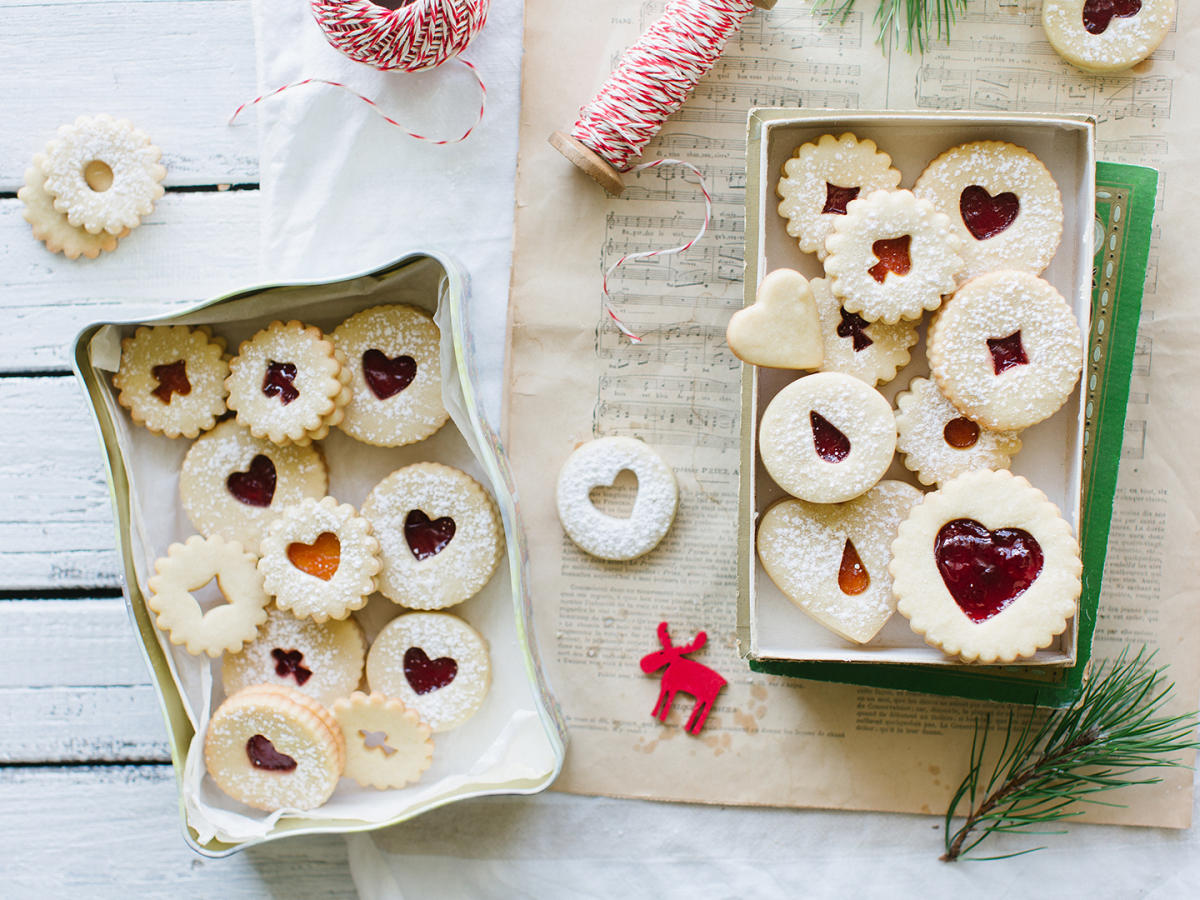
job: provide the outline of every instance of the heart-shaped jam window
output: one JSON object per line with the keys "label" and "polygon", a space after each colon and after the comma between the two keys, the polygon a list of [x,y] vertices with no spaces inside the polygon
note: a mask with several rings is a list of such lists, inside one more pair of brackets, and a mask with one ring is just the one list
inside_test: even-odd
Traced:
{"label": "heart-shaped jam window", "polygon": [[816,453],[825,461],[831,463],[840,463],[849,455],[851,448],[850,439],[825,418],[815,411],[810,411],[810,419]]}
{"label": "heart-shaped jam window", "polygon": [[847,214],[847,205],[859,195],[861,187],[843,187],[827,182],[827,194],[826,201],[822,210],[822,214],[832,214],[843,215]]}
{"label": "heart-shaped jam window", "polygon": [[943,430],[943,438],[948,445],[956,449],[969,449],[976,444],[980,435],[980,429],[977,423],[965,417],[957,417],[947,422]]}
{"label": "heart-shaped jam window", "polygon": [[286,406],[291,402],[299,397],[299,391],[294,385],[297,369],[294,363],[270,361],[267,366],[262,385],[262,393],[269,397],[278,397],[282,405]]}
{"label": "heart-shaped jam window", "polygon": [[407,514],[404,524],[405,539],[413,555],[419,562],[441,553],[454,537],[456,526],[453,518],[446,515],[432,521],[422,510],[414,509]]}
{"label": "heart-shaped jam window", "polygon": [[847,538],[844,547],[838,574],[838,584],[841,591],[846,595],[853,596],[863,593],[870,586],[870,576],[851,540]]}
{"label": "heart-shaped jam window", "polygon": [[1029,360],[1024,350],[1020,330],[1004,338],[987,339],[987,345],[993,358],[994,372],[997,376],[1009,369],[1021,365],[1028,364]]}
{"label": "heart-shaped jam window", "polygon": [[297,767],[296,761],[291,757],[276,750],[271,741],[263,735],[256,734],[247,741],[246,752],[250,761],[255,768],[271,771],[286,772],[294,771]]}
{"label": "heart-shaped jam window", "polygon": [[174,362],[153,366],[150,374],[157,380],[159,384],[150,392],[163,403],[169,405],[174,394],[185,396],[191,393],[191,385],[186,373],[186,361],[181,359]]}
{"label": "heart-shaped jam window", "polygon": [[325,582],[331,580],[337,571],[340,563],[340,539],[332,532],[322,532],[311,545],[300,542],[290,543],[287,548],[287,556],[294,567]]}
{"label": "heart-shaped jam window", "polygon": [[1104,34],[1114,17],[1125,18],[1135,16],[1142,8],[1142,0],[1086,0],[1082,12],[1082,18],[1085,29],[1089,34],[1096,35]]}
{"label": "heart-shaped jam window", "polygon": [[457,674],[458,666],[456,660],[450,657],[441,657],[431,660],[421,647],[409,647],[404,654],[403,665],[405,677],[416,694],[422,695],[445,687],[453,682]]}
{"label": "heart-shaped jam window", "polygon": [[227,490],[240,502],[254,507],[267,507],[271,504],[276,486],[276,469],[272,459],[262,454],[258,454],[252,460],[247,472],[233,472],[226,479]]}
{"label": "heart-shaped jam window", "polygon": [[1043,554],[1039,543],[1029,532],[1018,528],[1003,528],[992,531],[976,520],[963,518],[950,521],[941,527],[934,541],[934,552],[936,564],[949,593],[971,621],[981,623],[1000,613],[1035,582],[1043,567]]}
{"label": "heart-shaped jam window", "polygon": [[303,665],[303,652],[294,649],[286,650],[280,648],[272,648],[271,655],[275,661],[275,673],[281,678],[293,676],[298,685],[303,686],[312,675],[312,671]]}
{"label": "heart-shaped jam window", "polygon": [[365,382],[379,400],[384,400],[406,389],[415,378],[417,370],[416,361],[411,357],[405,354],[390,359],[382,352],[376,349],[369,349],[362,355],[362,366]]}
{"label": "heart-shaped jam window", "polygon": [[1020,204],[1017,195],[1011,192],[1003,192],[993,197],[986,189],[978,185],[971,185],[964,189],[960,196],[960,214],[966,228],[976,240],[980,241],[994,237],[1010,227],[1019,214]]}
{"label": "heart-shaped jam window", "polygon": [[840,311],[841,321],[836,327],[836,334],[840,337],[852,339],[853,348],[855,352],[860,352],[873,344],[873,340],[865,333],[870,323],[858,314],[849,312],[842,307]]}
{"label": "heart-shaped jam window", "polygon": [[911,260],[910,253],[911,235],[903,235],[898,237],[878,240],[873,243],[872,250],[879,262],[869,268],[868,272],[877,283],[883,284],[890,272],[903,277],[911,270]]}

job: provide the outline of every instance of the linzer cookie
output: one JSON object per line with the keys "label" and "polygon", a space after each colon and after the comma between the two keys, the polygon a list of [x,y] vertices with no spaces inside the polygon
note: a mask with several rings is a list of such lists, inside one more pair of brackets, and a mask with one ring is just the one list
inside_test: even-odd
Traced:
{"label": "linzer cookie", "polygon": [[361,508],[361,514],[369,521],[380,544],[383,565],[377,589],[396,603],[415,609],[438,609],[458,604],[472,597],[488,583],[505,549],[499,515],[491,498],[479,483],[458,469],[436,463],[416,463],[393,472],[372,489]]}
{"label": "linzer cookie", "polygon": [[956,276],[962,270],[961,239],[950,232],[950,219],[908,191],[877,191],[850,202],[845,216],[838,220],[826,241],[828,254],[824,264],[831,290],[848,312],[861,314],[862,319],[893,324],[902,319],[919,319],[924,311],[936,309],[957,284]]}
{"label": "linzer cookie", "polygon": [[182,504],[192,524],[202,533],[239,541],[246,547],[258,549],[266,527],[283,509],[307,497],[325,497],[328,484],[326,465],[319,451],[311,446],[281,446],[255,437],[231,419],[220,423],[194,443],[184,458],[179,483]]}
{"label": "linzer cookie", "polygon": [[1067,400],[1079,379],[1083,358],[1083,339],[1078,322],[1067,302],[1050,283],[1027,272],[1001,271],[977,277],[961,287],[931,324],[928,332],[927,353],[932,374],[943,394],[966,416],[992,431],[1024,429],[1052,415]]}
{"label": "linzer cookie", "polygon": [[478,711],[487,695],[491,680],[490,660],[486,644],[478,632],[460,618],[446,613],[414,613],[401,616],[386,625],[372,644],[367,659],[367,679],[372,690],[399,699],[436,733],[457,728]]}
{"label": "linzer cookie", "polygon": [[228,407],[237,412],[237,420],[256,436],[282,445],[292,443],[303,445],[326,436],[330,427],[340,422],[351,396],[351,374],[344,357],[317,328],[294,321],[286,322],[276,321],[239,346],[237,355],[230,363]]}
{"label": "linzer cookie", "polygon": [[872,386],[891,381],[899,370],[910,362],[912,346],[918,342],[917,322],[903,319],[894,324],[867,321],[857,313],[849,313],[830,289],[828,279],[818,278],[809,283],[817,307],[823,345],[822,371],[843,373],[858,378]]}
{"label": "linzer cookie", "polygon": [[345,774],[363,786],[384,789],[400,788],[419,779],[420,775],[431,765],[434,747],[429,726],[422,722],[416,713],[401,702],[378,693],[356,692],[333,703],[332,710],[346,739],[347,756]]}
{"label": "linzer cookie", "polygon": [[363,608],[376,585],[376,577],[381,567],[378,541],[372,533],[371,524],[348,504],[339,504],[332,496],[318,500],[307,498],[287,507],[267,527],[261,544],[259,566],[268,592],[276,598],[276,605],[296,616],[322,622],[328,619],[344,619],[353,610]]}
{"label": "linzer cookie", "polygon": [[1045,0],[1042,10],[1042,23],[1048,40],[1058,53],[1070,63],[1086,71],[1099,73],[1116,72],[1130,68],[1150,56],[1165,39],[1175,19],[1176,0]]}
{"label": "linzer cookie", "polygon": [[210,329],[177,326],[140,326],[133,335],[122,340],[122,351],[118,370],[112,379],[119,392],[118,403],[130,410],[131,418],[151,430],[172,438],[182,436],[192,438],[215,425],[216,418],[225,412],[225,382],[229,369],[224,357],[225,340],[212,335]]}
{"label": "linzer cookie", "polygon": [[834,503],[853,499],[877,483],[890,465],[895,449],[896,429],[891,406],[880,393],[857,378],[839,373],[818,373],[793,381],[775,396],[764,411],[759,428],[759,448],[764,467],[779,486],[792,495],[811,502]]}
{"label": "linzer cookie", "polygon": [[964,262],[963,279],[998,269],[1017,269],[1039,274],[1050,262],[1060,244],[1064,215],[1060,189],[1046,166],[1030,151],[1014,144],[996,141],[983,141],[959,145],[941,154],[929,164],[914,186],[914,194],[929,201],[950,219],[952,229],[960,239]]}
{"label": "linzer cookie", "polygon": [[762,567],[783,593],[804,612],[843,638],[861,644],[872,640],[896,609],[888,567],[892,546],[899,524],[923,495],[918,489],[899,481],[882,481],[862,496],[842,504],[814,504],[799,500],[781,500],[766,511],[758,528],[757,547]]}
{"label": "linzer cookie", "polygon": [[912,629],[930,644],[970,663],[1012,663],[1050,645],[1075,613],[1081,589],[1081,560],[1072,529],[1045,495],[1020,476],[1001,470],[964,473],[926,497],[899,527],[890,566],[898,610],[909,619]]}
{"label": "linzer cookie", "polygon": [[1007,468],[1011,459],[1021,448],[1020,432],[986,430],[964,415],[941,394],[934,382],[925,378],[915,378],[907,390],[897,395],[897,449],[902,455],[903,463],[925,485],[941,484],[966,471]]}
{"label": "linzer cookie", "polygon": [[75,259],[82,255],[88,258],[96,258],[102,252],[111,252],[117,247],[118,240],[129,233],[129,229],[125,229],[118,234],[111,234],[102,230],[94,235],[83,228],[70,225],[66,214],[55,208],[53,196],[45,188],[44,154],[36,154],[24,177],[24,185],[18,190],[18,197],[24,204],[23,218],[31,225],[33,236],[44,243],[48,251],[55,253],[61,252],[69,259]]}
{"label": "linzer cookie", "polygon": [[320,624],[271,607],[257,635],[238,652],[225,655],[222,662],[222,684],[227,695],[232,695],[246,687],[257,684],[273,684],[296,689],[327,705],[339,698],[348,696],[358,688],[363,672],[367,644],[362,631],[353,618]]}
{"label": "linzer cookie", "polygon": [[339,427],[350,436],[365,443],[388,447],[405,445],[422,440],[440,429],[449,418],[442,402],[440,370],[440,332],[430,316],[414,306],[376,306],[359,312],[342,323],[329,338],[345,356],[352,376],[352,396]]}
{"label": "linzer cookie", "polygon": [[293,689],[262,685],[247,688],[222,702],[210,719],[204,739],[204,756],[207,773],[224,793],[254,808],[269,811],[284,809],[309,810],[324,804],[333,793],[345,765],[346,751],[343,735],[332,715],[313,699]]}
{"label": "linzer cookie", "polygon": [[825,241],[840,216],[845,216],[848,202],[876,190],[890,190],[898,187],[902,174],[891,165],[891,157],[878,149],[872,140],[858,140],[851,132],[837,137],[824,135],[815,143],[802,144],[783,166],[783,177],[777,185],[777,193],[781,198],[778,213],[788,220],[787,233],[798,240],[801,251],[817,254],[822,261],[826,255]]}

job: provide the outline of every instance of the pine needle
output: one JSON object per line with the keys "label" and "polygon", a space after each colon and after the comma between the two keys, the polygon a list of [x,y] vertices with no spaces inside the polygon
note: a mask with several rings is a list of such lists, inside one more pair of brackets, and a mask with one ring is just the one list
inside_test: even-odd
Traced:
{"label": "pine needle", "polygon": [[[895,47],[903,45],[905,52],[911,54],[915,48],[921,53],[932,39],[949,42],[950,28],[960,14],[965,11],[967,0],[880,0],[874,19],[878,32],[876,40],[888,54]],[[813,0],[813,11],[831,21],[841,23],[847,19],[855,6],[855,0]]]}

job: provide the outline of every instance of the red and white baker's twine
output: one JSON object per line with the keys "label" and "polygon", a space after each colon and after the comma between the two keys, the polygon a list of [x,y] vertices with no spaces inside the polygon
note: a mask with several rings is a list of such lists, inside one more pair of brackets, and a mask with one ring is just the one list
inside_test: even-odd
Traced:
{"label": "red and white baker's twine", "polygon": [[[367,0],[310,0],[314,18],[330,44],[352,59],[383,71],[417,72],[438,66],[462,53],[485,24],[490,0],[416,0],[393,10]],[[480,104],[476,120],[457,138],[437,139],[411,131],[383,112],[376,103],[343,83],[321,78],[308,78],[285,85],[239,106],[230,119],[230,124],[246,108],[294,87],[310,84],[324,84],[345,90],[368,104],[385,121],[406,131],[409,136],[436,144],[458,143],[466,139],[483,118],[486,99],[486,88],[475,67],[464,59],[459,61],[470,70],[480,88]]]}
{"label": "red and white baker's twine", "polygon": [[603,275],[603,306],[620,331],[635,343],[642,340],[625,325],[614,310],[608,290],[608,277],[626,261],[684,252],[704,236],[711,217],[711,197],[699,169],[682,160],[662,159],[646,164],[630,166],[668,118],[687,100],[699,81],[717,62],[728,38],[738,30],[754,5],[753,0],[670,0],[661,18],[623,55],[615,70],[594,98],[582,108],[570,135],[621,172],[636,172],[667,164],[684,166],[695,174],[705,198],[706,211],[703,225],[696,237],[679,247],[624,255]]}

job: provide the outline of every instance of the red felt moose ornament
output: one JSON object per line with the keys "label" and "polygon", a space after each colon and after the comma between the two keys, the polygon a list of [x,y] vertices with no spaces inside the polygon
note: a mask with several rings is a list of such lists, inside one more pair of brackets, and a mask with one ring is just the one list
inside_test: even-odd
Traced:
{"label": "red felt moose ornament", "polygon": [[695,697],[696,703],[684,729],[694,736],[701,731],[717,695],[727,682],[720,674],[705,665],[683,657],[705,646],[707,637],[704,631],[699,631],[691,645],[676,647],[672,645],[667,622],[661,622],[658,627],[657,632],[662,648],[643,657],[640,662],[643,672],[650,674],[661,668],[666,667],[662,674],[660,692],[651,716],[665,722],[677,692],[682,692]]}

